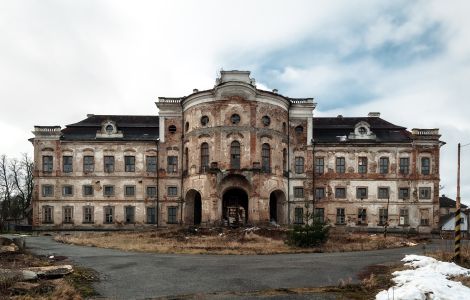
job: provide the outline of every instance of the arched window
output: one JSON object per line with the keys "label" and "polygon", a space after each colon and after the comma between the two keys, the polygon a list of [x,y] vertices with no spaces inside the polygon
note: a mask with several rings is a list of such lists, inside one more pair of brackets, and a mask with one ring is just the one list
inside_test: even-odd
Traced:
{"label": "arched window", "polygon": [[187,172],[189,168],[189,152],[188,148],[185,148],[185,163],[184,168],[185,166],[185,171]]}
{"label": "arched window", "polygon": [[231,144],[230,154],[231,156],[231,168],[234,169],[239,169],[240,167],[240,143],[237,141],[233,141]]}
{"label": "arched window", "polygon": [[201,172],[205,172],[208,171],[209,167],[209,148],[208,143],[205,142],[201,144],[200,163],[201,161]]}
{"label": "arched window", "polygon": [[285,149],[283,149],[283,162],[282,167],[283,165],[283,171],[286,172],[287,170],[287,150]]}
{"label": "arched window", "polygon": [[262,166],[262,171],[265,172],[270,173],[270,145],[266,143],[265,142],[262,146],[262,163],[261,168]]}

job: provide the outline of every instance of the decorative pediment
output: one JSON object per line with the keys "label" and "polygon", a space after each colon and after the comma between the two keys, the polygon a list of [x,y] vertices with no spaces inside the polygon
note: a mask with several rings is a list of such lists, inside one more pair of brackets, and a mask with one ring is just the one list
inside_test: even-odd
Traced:
{"label": "decorative pediment", "polygon": [[354,132],[349,133],[348,139],[356,140],[361,139],[367,140],[376,139],[376,135],[372,132],[370,128],[370,124],[364,121],[360,121],[355,125]]}
{"label": "decorative pediment", "polygon": [[101,125],[101,130],[96,132],[96,138],[123,138],[123,133],[120,131],[118,131],[117,126],[115,122],[111,120],[105,120]]}

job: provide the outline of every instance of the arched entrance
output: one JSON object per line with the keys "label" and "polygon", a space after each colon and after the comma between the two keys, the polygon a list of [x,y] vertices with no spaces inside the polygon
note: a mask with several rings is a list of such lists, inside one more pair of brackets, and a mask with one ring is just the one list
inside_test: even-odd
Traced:
{"label": "arched entrance", "polygon": [[184,221],[185,225],[200,225],[202,220],[202,203],[201,194],[197,191],[192,189],[188,191],[185,198]]}
{"label": "arched entrance", "polygon": [[225,224],[232,226],[238,226],[246,224],[248,220],[248,196],[246,192],[242,189],[238,188],[230,188],[224,192],[223,196],[222,205],[222,217]]}
{"label": "arched entrance", "polygon": [[285,222],[284,220],[283,207],[285,200],[285,193],[280,190],[275,190],[277,191],[273,191],[270,195],[269,206],[269,214],[270,222],[274,222],[280,224],[284,224]]}

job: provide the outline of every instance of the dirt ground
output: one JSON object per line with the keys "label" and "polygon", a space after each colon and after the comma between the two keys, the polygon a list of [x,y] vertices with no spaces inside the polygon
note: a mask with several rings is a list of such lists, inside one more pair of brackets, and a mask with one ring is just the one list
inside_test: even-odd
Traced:
{"label": "dirt ground", "polygon": [[312,248],[297,248],[288,246],[285,242],[288,232],[287,228],[268,227],[262,228],[252,227],[250,228],[190,228],[141,232],[99,232],[64,234],[55,235],[54,239],[59,242],[96,247],[118,249],[128,251],[135,251],[161,253],[208,254],[246,255],[259,254],[271,254],[317,252],[333,252],[356,251],[383,249],[417,245],[417,241],[400,236],[388,236],[384,239],[382,235],[359,233],[331,233],[329,239],[324,245]]}

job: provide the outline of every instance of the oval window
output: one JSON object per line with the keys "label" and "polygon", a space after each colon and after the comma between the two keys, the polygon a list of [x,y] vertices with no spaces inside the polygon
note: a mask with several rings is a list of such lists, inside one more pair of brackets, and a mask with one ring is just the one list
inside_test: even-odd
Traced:
{"label": "oval window", "polygon": [[208,124],[209,120],[208,116],[202,116],[201,119],[201,123],[204,127],[205,126]]}
{"label": "oval window", "polygon": [[114,129],[113,125],[110,124],[106,126],[105,129],[108,134],[109,134],[113,133]]}
{"label": "oval window", "polygon": [[299,126],[295,127],[295,131],[298,135],[299,134],[303,133],[303,128],[300,124]]}
{"label": "oval window", "polygon": [[269,116],[263,116],[262,118],[262,122],[264,126],[269,126],[270,124],[270,120]]}
{"label": "oval window", "polygon": [[175,133],[176,131],[176,126],[174,125],[170,125],[168,128],[169,132],[171,133]]}
{"label": "oval window", "polygon": [[231,120],[232,124],[238,124],[240,121],[240,116],[238,114],[234,114],[231,116]]}
{"label": "oval window", "polygon": [[359,134],[364,135],[367,133],[367,129],[364,127],[360,127],[358,130]]}

